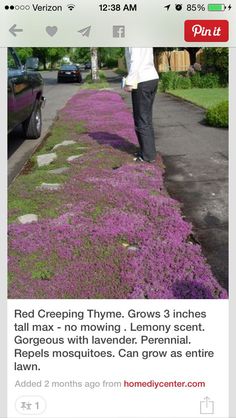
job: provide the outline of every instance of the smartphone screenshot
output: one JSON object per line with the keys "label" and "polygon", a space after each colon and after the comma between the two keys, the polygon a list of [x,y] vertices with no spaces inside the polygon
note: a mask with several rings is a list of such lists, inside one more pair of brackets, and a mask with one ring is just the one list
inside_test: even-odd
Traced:
{"label": "smartphone screenshot", "polygon": [[232,340],[235,314],[234,263],[234,220],[235,136],[236,10],[234,2],[152,0],[110,1],[106,2],[78,0],[2,0],[0,6],[1,215],[1,418],[205,418],[232,418],[236,416],[234,397],[234,357],[236,348]]}

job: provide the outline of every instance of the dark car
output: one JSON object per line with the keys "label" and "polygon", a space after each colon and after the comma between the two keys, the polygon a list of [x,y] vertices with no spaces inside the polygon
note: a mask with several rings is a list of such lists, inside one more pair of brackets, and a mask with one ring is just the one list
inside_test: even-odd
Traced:
{"label": "dark car", "polygon": [[82,82],[82,77],[79,66],[74,64],[65,64],[67,65],[62,65],[59,71],[58,70],[58,75],[57,79],[58,83],[68,81],[74,81],[80,83]]}
{"label": "dark car", "polygon": [[90,70],[91,68],[91,62],[86,62],[85,65],[85,70]]}
{"label": "dark car", "polygon": [[28,139],[36,139],[40,137],[42,128],[42,118],[41,109],[42,105],[45,101],[43,94],[43,80],[41,74],[35,71],[38,66],[38,58],[31,58],[27,59],[25,66],[23,66],[16,52],[13,48],[8,48],[8,132],[10,132],[19,125],[22,124],[24,131],[24,136]]}

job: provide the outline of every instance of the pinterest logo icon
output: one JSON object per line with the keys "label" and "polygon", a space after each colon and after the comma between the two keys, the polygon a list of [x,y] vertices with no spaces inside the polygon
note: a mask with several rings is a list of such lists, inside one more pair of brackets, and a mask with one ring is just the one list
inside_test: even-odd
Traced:
{"label": "pinterest logo icon", "polygon": [[185,23],[185,41],[188,42],[228,42],[229,38],[229,22],[226,20],[186,20]]}

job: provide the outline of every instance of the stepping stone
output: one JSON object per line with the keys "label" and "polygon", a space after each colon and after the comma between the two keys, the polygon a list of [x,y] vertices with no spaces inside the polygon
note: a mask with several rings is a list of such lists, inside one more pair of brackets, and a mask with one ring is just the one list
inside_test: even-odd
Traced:
{"label": "stepping stone", "polygon": [[61,184],[57,183],[42,183],[41,186],[37,187],[37,189],[42,190],[57,191],[61,186]]}
{"label": "stepping stone", "polygon": [[48,153],[50,154],[45,154],[37,156],[37,163],[39,167],[43,166],[47,166],[48,165],[57,159],[57,154],[55,153]]}
{"label": "stepping stone", "polygon": [[72,140],[66,140],[58,144],[56,144],[53,148],[53,150],[55,150],[60,147],[67,146],[71,145],[76,144],[76,141]]}
{"label": "stepping stone", "polygon": [[67,161],[70,162],[74,161],[74,160],[79,158],[83,155],[73,155],[75,156],[71,156],[67,158]]}
{"label": "stepping stone", "polygon": [[28,214],[18,217],[18,221],[22,224],[32,223],[33,222],[37,222],[38,220],[38,216],[34,214]]}
{"label": "stepping stone", "polygon": [[133,246],[125,242],[121,244],[123,245],[122,246],[125,248],[126,248],[130,251],[137,251],[139,248],[133,245]]}
{"label": "stepping stone", "polygon": [[66,172],[71,168],[68,167],[62,167],[57,169],[51,170],[49,170],[49,173],[54,174],[62,174]]}
{"label": "stepping stone", "polygon": [[135,246],[129,246],[128,249],[130,251],[134,251],[132,252],[138,251],[139,248]]}

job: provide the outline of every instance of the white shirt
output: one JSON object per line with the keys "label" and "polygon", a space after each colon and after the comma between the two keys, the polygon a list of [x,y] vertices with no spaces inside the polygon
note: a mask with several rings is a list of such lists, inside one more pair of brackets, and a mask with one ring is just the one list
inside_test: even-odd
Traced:
{"label": "white shirt", "polygon": [[153,48],[125,48],[125,54],[128,71],[128,75],[126,79],[126,84],[131,86],[139,84],[138,83],[152,80],[159,79],[159,77],[154,65]]}

